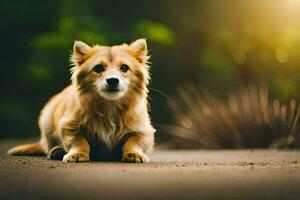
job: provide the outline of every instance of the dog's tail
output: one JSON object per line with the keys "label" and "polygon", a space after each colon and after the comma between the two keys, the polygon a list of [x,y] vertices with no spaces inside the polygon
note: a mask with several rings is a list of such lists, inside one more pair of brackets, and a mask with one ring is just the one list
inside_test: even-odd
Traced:
{"label": "dog's tail", "polygon": [[26,144],[17,146],[10,149],[7,152],[8,155],[27,156],[41,156],[46,155],[45,150],[44,151],[42,144],[40,142],[36,142],[38,143]]}

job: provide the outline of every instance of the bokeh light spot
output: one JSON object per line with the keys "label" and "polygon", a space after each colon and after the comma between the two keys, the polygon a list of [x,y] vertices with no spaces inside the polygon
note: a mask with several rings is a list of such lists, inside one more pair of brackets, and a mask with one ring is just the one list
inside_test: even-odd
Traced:
{"label": "bokeh light spot", "polygon": [[289,55],[287,50],[283,48],[278,48],[275,53],[275,57],[277,61],[277,62],[282,63],[286,63],[288,61]]}

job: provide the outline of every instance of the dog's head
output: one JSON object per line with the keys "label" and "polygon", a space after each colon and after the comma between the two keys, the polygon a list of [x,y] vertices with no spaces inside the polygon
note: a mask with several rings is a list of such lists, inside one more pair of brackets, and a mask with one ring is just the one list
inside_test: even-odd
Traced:
{"label": "dog's head", "polygon": [[72,72],[72,82],[77,86],[80,91],[87,93],[95,93],[99,95],[103,98],[110,101],[115,101],[120,99],[125,96],[134,95],[147,92],[147,87],[149,80],[149,75],[148,71],[149,67],[147,64],[149,56],[147,54],[147,45],[145,39],[138,39],[129,45],[125,44],[111,47],[98,45],[90,46],[80,41],[76,41],[74,44],[73,53],[71,59],[73,65]]}

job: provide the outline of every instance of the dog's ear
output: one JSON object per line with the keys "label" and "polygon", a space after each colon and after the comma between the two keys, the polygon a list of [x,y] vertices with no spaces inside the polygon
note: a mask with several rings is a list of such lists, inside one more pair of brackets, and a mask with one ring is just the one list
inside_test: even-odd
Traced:
{"label": "dog's ear", "polygon": [[147,44],[146,39],[139,39],[133,42],[129,45],[132,50],[134,53],[134,55],[140,63],[147,63],[150,56],[148,55]]}
{"label": "dog's ear", "polygon": [[73,49],[73,53],[71,57],[71,61],[75,66],[77,65],[81,65],[87,58],[87,56],[86,55],[91,51],[92,47],[91,47],[85,43],[81,41],[75,41],[74,44]]}

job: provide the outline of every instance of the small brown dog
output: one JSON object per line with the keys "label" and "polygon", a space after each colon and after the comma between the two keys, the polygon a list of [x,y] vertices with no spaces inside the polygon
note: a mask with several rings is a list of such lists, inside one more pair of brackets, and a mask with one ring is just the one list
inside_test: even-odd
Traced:
{"label": "small brown dog", "polygon": [[[90,156],[102,158],[108,158],[100,155],[114,155],[124,162],[149,162],[145,152],[149,151],[154,146],[154,136],[155,130],[152,126],[148,111],[147,92],[148,94],[147,86],[149,82],[149,71],[146,39],[138,39],[129,45],[125,44],[111,47],[96,45],[92,47],[80,41],[75,42],[71,60],[74,66],[72,69],[72,84],[55,96],[51,98],[41,112],[39,120],[39,125],[41,133],[41,138],[38,143],[21,145],[13,148],[8,151],[9,155],[29,155],[46,154],[51,159],[63,159],[64,162],[81,162],[90,160]],[[67,154],[56,153],[64,151]]]}

